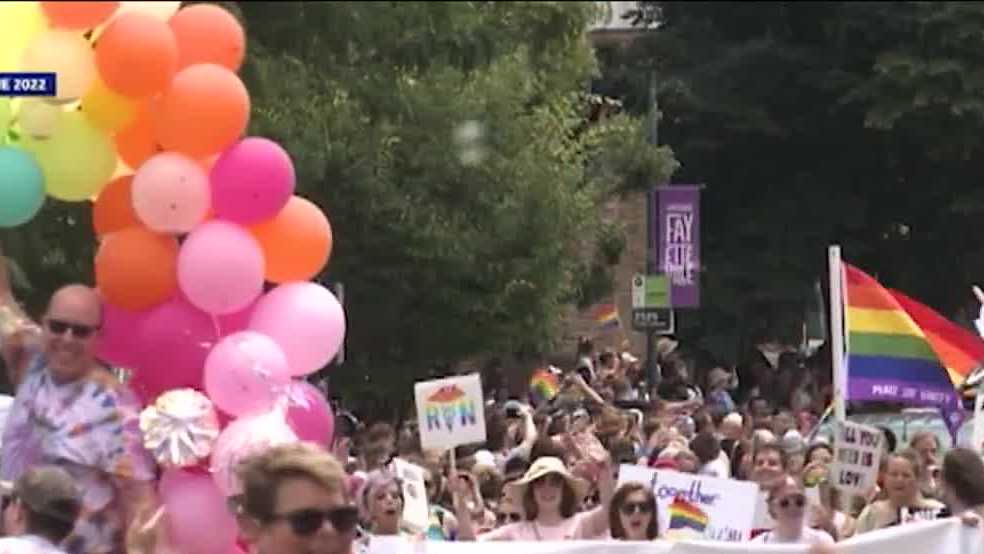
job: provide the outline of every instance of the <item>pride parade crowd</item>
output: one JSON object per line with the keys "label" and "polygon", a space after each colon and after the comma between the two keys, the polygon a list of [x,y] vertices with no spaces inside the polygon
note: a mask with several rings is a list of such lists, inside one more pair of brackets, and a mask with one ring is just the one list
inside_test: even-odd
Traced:
{"label": "pride parade crowd", "polygon": [[[237,543],[233,551],[266,554],[344,554],[378,551],[384,537],[403,536],[411,540],[458,541],[671,540],[706,525],[699,510],[662,512],[650,484],[618,481],[618,466],[628,465],[756,483],[766,506],[747,540],[768,544],[807,544],[826,549],[849,537],[922,520],[956,516],[975,526],[984,514],[984,462],[975,451],[948,447],[932,432],[918,432],[902,443],[887,430],[877,484],[864,495],[845,495],[832,482],[833,438],[816,427],[831,394],[829,370],[822,353],[807,359],[771,340],[760,342],[751,358],[736,373],[668,338],[660,341],[657,351],[662,381],[650,390],[638,359],[630,353],[596,349],[585,339],[570,369],[546,368],[535,375],[528,394],[512,399],[491,374],[484,377],[486,442],[443,452],[422,450],[416,422],[364,424],[351,414],[338,414],[332,441],[278,445],[250,455],[235,468],[241,486],[226,507],[235,516]],[[0,463],[4,484],[2,552],[100,553],[209,552],[193,544],[174,547],[178,514],[169,513],[161,499],[167,487],[156,485],[162,471],[143,447],[136,398],[93,354],[100,328],[100,297],[88,287],[73,284],[56,292],[37,326],[16,328],[3,339],[4,360],[18,393],[4,432]],[[393,469],[394,459],[423,467],[428,525],[413,527],[406,520],[407,489]],[[0,296],[8,307],[13,300],[5,271],[0,273]]]}

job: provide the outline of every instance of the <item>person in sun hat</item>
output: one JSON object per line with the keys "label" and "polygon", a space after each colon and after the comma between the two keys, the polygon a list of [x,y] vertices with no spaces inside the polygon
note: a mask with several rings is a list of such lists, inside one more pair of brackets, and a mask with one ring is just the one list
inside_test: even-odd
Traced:
{"label": "person in sun hat", "polygon": [[52,466],[35,466],[25,471],[15,483],[0,482],[0,489],[3,495],[3,517],[4,531],[7,537],[0,539],[0,552],[27,552],[41,554],[62,554],[66,552],[57,546],[71,533],[82,507],[81,493],[70,475],[62,469]]}
{"label": "person in sun hat", "polygon": [[[522,478],[506,485],[513,498],[522,499],[526,520],[506,525],[477,538],[482,541],[536,541],[585,540],[603,537],[609,530],[608,512],[615,486],[610,457],[605,453],[592,453],[591,457],[596,465],[601,502],[599,506],[590,511],[578,513],[578,508],[591,487],[586,480],[576,477],[558,457],[543,457],[536,460]],[[459,540],[470,540],[476,537],[472,525],[468,524],[459,529]],[[456,489],[454,497],[457,510],[463,492]]]}

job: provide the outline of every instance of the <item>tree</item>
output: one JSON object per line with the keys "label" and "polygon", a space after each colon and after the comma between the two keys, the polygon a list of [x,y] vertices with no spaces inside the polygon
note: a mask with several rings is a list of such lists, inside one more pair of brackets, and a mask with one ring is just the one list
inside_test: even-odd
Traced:
{"label": "tree", "polygon": [[825,246],[842,243],[848,260],[878,275],[884,281],[954,315],[969,298],[967,286],[984,271],[970,198],[976,198],[982,171],[965,156],[976,149],[982,131],[978,114],[981,7],[969,3],[777,2],[642,2],[644,18],[658,21],[659,29],[626,52],[611,50],[600,53],[604,77],[596,86],[597,91],[622,98],[630,113],[643,114],[647,109],[648,71],[655,68],[663,119],[659,137],[673,148],[682,166],[675,181],[705,183],[703,229],[705,306],[698,312],[682,314],[686,336],[707,338],[725,354],[733,354],[734,341],[757,325],[769,305],[802,306],[811,294],[811,283],[825,275]]}
{"label": "tree", "polygon": [[299,193],[314,200],[328,212],[338,242],[326,277],[346,283],[349,363],[330,374],[347,392],[393,390],[403,399],[415,379],[480,354],[537,354],[550,346],[564,305],[590,302],[597,293],[598,274],[607,268],[618,234],[601,220],[599,205],[614,194],[665,181],[676,166],[669,149],[646,145],[639,120],[620,114],[593,125],[585,125],[585,86],[596,66],[584,33],[593,9],[591,3],[496,3],[487,2],[341,3],[241,3],[251,43],[244,75],[256,106],[250,132],[279,140],[292,155],[298,170]]}

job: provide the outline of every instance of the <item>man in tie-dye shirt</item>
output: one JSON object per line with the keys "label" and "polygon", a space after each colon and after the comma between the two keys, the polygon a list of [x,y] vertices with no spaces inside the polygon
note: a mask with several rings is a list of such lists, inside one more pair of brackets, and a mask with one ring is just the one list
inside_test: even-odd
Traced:
{"label": "man in tie-dye shirt", "polygon": [[[134,395],[116,379],[93,357],[101,323],[101,301],[95,291],[82,285],[70,285],[53,294],[37,335],[18,333],[1,338],[5,361],[17,360],[19,367],[8,368],[17,387],[17,393],[4,434],[0,456],[0,479],[15,480],[31,465],[50,464],[63,468],[75,479],[84,495],[82,513],[74,530],[61,546],[71,554],[122,554],[126,525],[144,504],[153,501],[154,463],[143,447],[138,424],[139,405]],[[0,302],[12,301],[4,268],[0,264]]]}

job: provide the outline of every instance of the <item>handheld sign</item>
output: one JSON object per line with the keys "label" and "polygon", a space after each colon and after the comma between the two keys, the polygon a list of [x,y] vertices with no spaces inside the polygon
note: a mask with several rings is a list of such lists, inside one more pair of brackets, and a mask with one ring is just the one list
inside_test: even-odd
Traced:
{"label": "handheld sign", "polygon": [[419,533],[425,531],[429,522],[429,506],[423,468],[396,457],[392,462],[392,470],[400,480],[404,499],[403,522],[413,531]]}
{"label": "handheld sign", "polygon": [[651,486],[657,503],[659,517],[660,537],[672,540],[686,540],[697,539],[732,542],[743,542],[749,540],[754,518],[754,502],[758,492],[758,485],[754,483],[660,470],[654,470],[640,466],[622,465],[619,469],[619,483],[638,482]]}
{"label": "handheld sign", "polygon": [[876,482],[882,453],[882,442],[884,438],[881,431],[872,427],[844,421],[837,424],[835,442],[835,457],[831,470],[831,480],[833,485],[844,491],[863,495],[867,493]]}
{"label": "handheld sign", "polygon": [[484,417],[484,404],[480,378],[476,373],[468,376],[441,379],[416,383],[415,388],[415,398],[422,449],[445,450],[466,444],[481,443],[486,440],[486,429]]}

